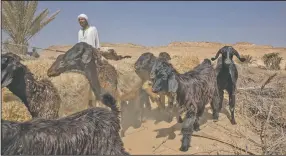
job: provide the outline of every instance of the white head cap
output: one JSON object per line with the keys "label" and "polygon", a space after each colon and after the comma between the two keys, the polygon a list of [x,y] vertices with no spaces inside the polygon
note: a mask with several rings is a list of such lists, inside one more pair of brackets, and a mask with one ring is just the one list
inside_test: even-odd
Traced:
{"label": "white head cap", "polygon": [[88,19],[87,15],[83,14],[81,14],[78,16],[78,20],[80,18],[85,18],[87,22],[88,20]]}

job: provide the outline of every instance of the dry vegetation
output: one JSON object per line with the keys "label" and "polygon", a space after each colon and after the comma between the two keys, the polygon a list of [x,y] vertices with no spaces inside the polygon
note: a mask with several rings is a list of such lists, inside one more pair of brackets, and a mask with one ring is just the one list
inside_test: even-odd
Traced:
{"label": "dry vegetation", "polygon": [[[250,128],[260,136],[260,142],[256,142],[257,146],[261,148],[262,154],[271,155],[282,155],[286,153],[285,146],[286,148],[286,138],[285,134],[286,126],[286,86],[285,87],[286,74],[280,73],[274,73],[270,71],[263,71],[264,77],[262,74],[261,69],[254,68],[250,69],[242,69],[246,74],[240,79],[245,79],[240,81],[240,86],[245,86],[238,90],[237,98],[238,106],[239,111],[243,116],[249,123]],[[250,86],[247,82],[251,82]]]}
{"label": "dry vegetation", "polygon": [[183,73],[188,71],[192,69],[197,65],[201,62],[200,61],[198,57],[196,56],[182,56],[174,55],[171,60],[171,62],[177,70],[179,73]]}
{"label": "dry vegetation", "polygon": [[279,53],[267,53],[269,54],[265,54],[262,58],[263,61],[267,69],[272,70],[280,70],[280,66],[281,62],[283,59],[283,58],[279,56]]}

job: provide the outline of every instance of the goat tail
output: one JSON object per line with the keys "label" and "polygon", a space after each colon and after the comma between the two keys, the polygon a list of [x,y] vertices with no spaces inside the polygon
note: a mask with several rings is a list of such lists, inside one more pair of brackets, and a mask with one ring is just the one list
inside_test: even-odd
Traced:
{"label": "goat tail", "polygon": [[102,95],[102,97],[101,102],[108,107],[112,109],[111,110],[117,114],[119,113],[119,110],[116,104],[116,101],[114,97],[109,93],[106,93]]}

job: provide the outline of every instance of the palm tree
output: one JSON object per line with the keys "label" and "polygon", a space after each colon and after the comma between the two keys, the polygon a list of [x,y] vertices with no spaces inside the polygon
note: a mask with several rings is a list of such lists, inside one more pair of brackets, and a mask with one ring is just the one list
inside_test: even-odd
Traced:
{"label": "palm tree", "polygon": [[54,20],[56,16],[60,11],[60,9],[49,17],[47,17],[49,13],[49,10],[47,9],[44,10],[36,16],[35,13],[37,9],[38,3],[38,1],[2,1],[2,25],[1,29],[10,37],[8,42],[10,43],[22,45],[27,45],[25,46],[16,46],[17,48],[15,49],[15,45],[12,45],[6,44],[6,46],[10,52],[12,46],[13,48],[13,52],[24,54],[27,52],[28,47],[28,41],[47,25],[49,23],[53,20]]}

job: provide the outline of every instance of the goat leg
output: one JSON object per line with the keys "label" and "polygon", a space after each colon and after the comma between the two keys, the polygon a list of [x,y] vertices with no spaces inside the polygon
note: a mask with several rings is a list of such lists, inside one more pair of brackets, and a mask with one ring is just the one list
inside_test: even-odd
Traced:
{"label": "goat leg", "polygon": [[229,109],[231,113],[231,123],[232,125],[236,125],[237,124],[235,120],[234,114],[235,108],[235,93],[231,93],[230,95],[229,93]]}
{"label": "goat leg", "polygon": [[194,125],[194,130],[196,131],[200,131],[200,127],[199,122],[200,117],[203,115],[205,108],[205,104],[202,103],[199,105],[204,107],[198,108],[197,116],[196,114],[196,119]]}
{"label": "goat leg", "polygon": [[133,101],[135,117],[134,120],[134,128],[139,128],[141,126],[143,118],[142,113],[142,109],[141,105],[142,106],[140,102],[141,100],[139,95],[133,100],[131,101]]}
{"label": "goat leg", "polygon": [[223,90],[222,92],[216,91],[215,92],[210,104],[211,104],[212,111],[213,115],[213,121],[216,122],[218,121],[219,116],[219,112],[221,111],[223,99]]}
{"label": "goat leg", "polygon": [[186,116],[183,122],[182,128],[181,130],[182,136],[183,134],[182,143],[180,149],[180,151],[187,152],[189,148],[191,143],[191,138],[193,131],[193,126],[195,122],[196,118],[196,114],[192,111],[188,111],[186,114]]}
{"label": "goat leg", "polygon": [[196,119],[193,126],[194,131],[200,131],[199,118],[200,117],[196,117]]}
{"label": "goat leg", "polygon": [[165,95],[160,94],[159,106],[159,110],[163,111],[164,109],[165,111]]}
{"label": "goat leg", "polygon": [[173,105],[177,105],[177,100],[176,102],[177,96],[177,94],[173,92],[172,92],[168,94],[168,109],[171,109],[175,106]]}
{"label": "goat leg", "polygon": [[216,122],[218,121],[219,115],[220,110],[221,112],[222,106],[222,105],[224,97],[224,93],[223,89],[219,89],[219,91],[215,93],[211,102],[211,106],[213,113],[213,121]]}
{"label": "goat leg", "polygon": [[93,99],[92,101],[94,94],[91,88],[92,87],[89,87],[88,92],[88,104],[89,108],[93,107]]}
{"label": "goat leg", "polygon": [[128,127],[126,126],[125,125],[125,120],[127,117],[126,118],[125,113],[126,111],[128,106],[127,105],[127,101],[122,101],[120,102],[121,106],[121,119],[120,117],[121,121],[121,137],[125,137],[125,133]]}
{"label": "goat leg", "polygon": [[181,115],[184,111],[184,109],[182,108],[177,108],[180,106],[178,106],[175,108],[179,110],[176,111],[176,115],[177,123],[183,123],[183,119],[182,119]]}

